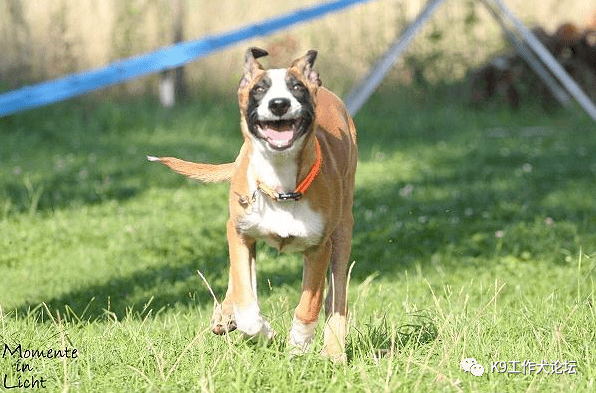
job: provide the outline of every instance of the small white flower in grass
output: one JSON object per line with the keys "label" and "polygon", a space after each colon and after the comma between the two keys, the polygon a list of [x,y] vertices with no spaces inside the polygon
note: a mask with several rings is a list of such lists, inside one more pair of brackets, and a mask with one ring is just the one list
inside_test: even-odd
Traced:
{"label": "small white flower in grass", "polygon": [[532,170],[533,169],[531,164],[527,163],[522,166],[522,170],[527,173],[531,172]]}
{"label": "small white flower in grass", "polygon": [[413,190],[413,186],[409,184],[408,184],[400,190],[400,195],[405,198],[409,197],[411,194]]}
{"label": "small white flower in grass", "polygon": [[503,230],[499,230],[495,232],[495,238],[499,239],[503,237],[504,236],[504,232]]}

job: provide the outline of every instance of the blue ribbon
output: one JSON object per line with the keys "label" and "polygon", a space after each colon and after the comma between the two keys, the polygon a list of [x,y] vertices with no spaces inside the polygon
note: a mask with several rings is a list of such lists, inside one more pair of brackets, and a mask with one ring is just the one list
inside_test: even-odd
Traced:
{"label": "blue ribbon", "polygon": [[286,29],[293,25],[370,0],[339,0],[298,10],[282,16],[269,19],[232,31],[205,37],[196,40],[165,47],[154,52],[118,61],[103,67],[69,75],[61,78],[25,87],[0,95],[0,117],[64,100],[95,90],[153,73],[175,68],[224,48],[255,37],[267,35],[277,31]]}

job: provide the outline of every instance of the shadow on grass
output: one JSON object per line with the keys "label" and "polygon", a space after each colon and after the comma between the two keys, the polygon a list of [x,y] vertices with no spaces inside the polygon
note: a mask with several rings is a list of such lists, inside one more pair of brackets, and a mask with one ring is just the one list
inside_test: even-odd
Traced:
{"label": "shadow on grass", "polygon": [[[587,118],[566,113],[551,119],[538,109],[513,115],[509,113],[474,112],[465,108],[447,104],[419,114],[405,113],[391,116],[386,105],[371,103],[375,111],[365,111],[358,119],[361,157],[364,165],[370,164],[373,173],[365,173],[366,182],[357,187],[355,198],[355,228],[351,258],[357,262],[352,277],[361,280],[376,272],[390,275],[435,261],[448,269],[471,263],[480,264],[506,256],[520,260],[539,259],[560,263],[581,249],[588,253],[594,252],[593,234],[596,229],[596,205],[589,196],[596,192],[596,135],[586,130],[593,129],[593,123]],[[366,135],[366,124],[374,125],[374,135]]]}
{"label": "shadow on grass", "polygon": [[163,168],[147,161],[146,155],[165,155],[211,162],[228,162],[234,159],[242,141],[238,128],[237,110],[233,101],[227,100],[218,104],[186,103],[169,111],[150,101],[117,104],[109,102],[98,104],[81,101],[68,102],[11,116],[0,118],[0,132],[3,142],[0,148],[0,210],[6,214],[26,212],[33,213],[84,205],[93,205],[110,200],[125,201],[154,186],[176,188],[186,181],[182,176],[174,176]]}
{"label": "shadow on grass", "polygon": [[[550,120],[537,114],[501,115],[486,112],[474,113],[465,108],[451,105],[407,111],[408,104],[397,105],[407,109],[402,113],[395,113],[394,101],[379,100],[372,102],[356,120],[358,128],[363,182],[357,186],[354,209],[356,223],[353,238],[352,259],[358,261],[351,277],[358,282],[377,272],[390,277],[418,265],[441,261],[449,268],[505,256],[521,259],[537,258],[560,261],[581,248],[592,253],[596,230],[595,203],[585,196],[596,194],[596,137],[584,131],[585,122],[568,118]],[[111,199],[126,200],[151,187],[178,187],[184,179],[145,162],[144,154],[175,155],[189,159],[206,154],[214,161],[232,159],[236,148],[217,144],[232,138],[240,143],[234,106],[204,110],[205,122],[227,119],[220,135],[214,135],[209,128],[202,134],[214,137],[210,145],[199,136],[195,139],[168,115],[160,120],[147,113],[141,120],[128,119],[125,112],[115,115],[105,114],[108,126],[102,126],[101,115],[91,114],[90,125],[81,125],[85,117],[71,119],[71,127],[81,126],[83,131],[69,131],[44,147],[44,133],[33,143],[41,152],[29,152],[26,145],[16,143],[26,124],[16,125],[16,131],[0,131],[8,136],[16,153],[3,154],[2,165],[11,168],[25,156],[32,160],[19,170],[30,173],[30,187],[25,187],[12,177],[1,181],[4,191],[16,206],[15,211],[27,210],[37,190],[41,189],[37,210],[49,210],[75,203],[92,204]],[[158,309],[175,304],[190,307],[194,304],[211,304],[213,300],[195,270],[218,272],[207,279],[217,295],[222,296],[226,288],[227,248],[223,246],[207,256],[195,257],[166,266],[152,267],[96,285],[86,286],[46,301],[51,310],[67,306],[93,320],[112,312],[121,317],[132,303],[138,307],[152,298],[152,308]],[[286,285],[299,288],[301,280],[300,270],[279,265],[271,271],[272,285]],[[191,127],[198,115],[186,108],[176,115],[184,127]],[[544,128],[544,134],[523,135],[525,127],[536,124]],[[99,129],[97,140],[86,133]],[[136,131],[126,132],[136,122],[140,123]],[[18,307],[22,316],[29,306]],[[48,129],[59,128],[59,124],[51,123]],[[497,126],[505,132],[494,134]],[[79,149],[69,154],[72,146]]]}
{"label": "shadow on grass", "polygon": [[[196,306],[213,305],[213,299],[207,287],[198,274],[196,270],[203,271],[204,266],[225,266],[224,256],[225,251],[221,250],[221,257],[199,261],[192,259],[185,263],[173,265],[164,265],[137,271],[132,274],[113,278],[100,284],[85,285],[77,289],[43,301],[51,312],[59,311],[61,315],[70,316],[78,320],[93,321],[105,319],[120,320],[127,316],[143,318],[143,313],[151,309],[154,314],[163,309],[178,306],[191,308]],[[40,312],[45,312],[45,308],[39,308],[38,303],[21,305],[17,309],[18,316],[25,317],[34,309]],[[222,279],[208,279],[210,286],[216,294],[224,294],[227,282]]]}
{"label": "shadow on grass", "polygon": [[390,356],[409,347],[416,347],[427,344],[434,341],[438,336],[438,329],[432,318],[423,313],[418,313],[407,316],[411,320],[409,323],[397,325],[389,322],[386,317],[362,325],[360,329],[354,328],[353,332],[348,336],[348,340],[346,344],[346,351],[349,361],[356,357],[363,358],[369,358],[376,362],[383,357]]}

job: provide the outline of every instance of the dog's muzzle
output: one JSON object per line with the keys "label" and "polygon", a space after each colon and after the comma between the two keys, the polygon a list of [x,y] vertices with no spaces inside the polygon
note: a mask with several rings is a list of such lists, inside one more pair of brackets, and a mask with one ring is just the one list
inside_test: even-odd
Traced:
{"label": "dog's muzzle", "polygon": [[298,116],[294,118],[282,118],[287,112],[290,106],[289,100],[283,99],[274,99],[270,101],[268,105],[271,113],[281,119],[278,120],[261,119],[255,114],[250,118],[255,119],[250,122],[250,131],[258,138],[265,141],[272,149],[281,151],[287,149],[308,130],[312,122],[312,115],[307,111],[301,110]]}
{"label": "dog's muzzle", "polygon": [[303,125],[305,121],[301,118],[296,119],[265,121],[259,121],[255,124],[258,137],[264,140],[275,150],[284,150],[290,147],[302,134]]}

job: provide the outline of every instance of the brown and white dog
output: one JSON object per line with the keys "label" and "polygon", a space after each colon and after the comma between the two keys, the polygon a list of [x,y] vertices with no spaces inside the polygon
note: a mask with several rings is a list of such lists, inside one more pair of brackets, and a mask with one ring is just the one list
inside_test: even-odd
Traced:
{"label": "brown and white dog", "polygon": [[326,276],[329,271],[329,283],[325,303],[326,318],[323,354],[337,360],[345,359],[345,338],[347,327],[347,283],[353,221],[352,210],[357,153],[355,126],[344,105],[338,97],[323,87],[313,66],[317,52],[312,50],[292,63],[289,68],[264,70],[257,59],[268,54],[263,49],[251,48],[247,51],[245,68],[239,87],[240,122],[244,143],[235,162],[221,165],[197,164],[168,157],[162,158],[148,157],[153,161],[160,161],[186,176],[208,182],[231,180],[229,206],[230,216],[227,226],[230,260],[229,284],[225,299],[220,306],[215,307],[211,323],[212,331],[220,335],[235,329],[250,337],[260,336],[270,339],[276,334],[260,313],[257,297],[255,260],[256,256],[255,242],[262,239],[281,252],[302,252],[304,256],[303,283],[301,297],[295,312],[290,335],[290,344],[295,352],[307,350],[313,339],[323,298]]}

